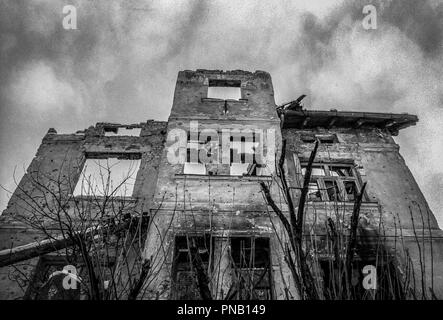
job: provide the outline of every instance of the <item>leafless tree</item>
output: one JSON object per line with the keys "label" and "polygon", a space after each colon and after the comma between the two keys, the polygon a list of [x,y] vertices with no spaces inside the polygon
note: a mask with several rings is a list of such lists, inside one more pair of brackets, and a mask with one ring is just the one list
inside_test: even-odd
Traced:
{"label": "leafless tree", "polygon": [[[334,207],[336,219],[330,217],[326,219],[324,228],[326,235],[319,233],[313,224],[308,227],[305,221],[307,209],[307,199],[312,168],[320,142],[316,141],[307,165],[301,189],[296,192],[288,184],[285,166],[286,141],[283,141],[281,154],[278,162],[274,179],[271,183],[260,182],[265,200],[279,220],[285,230],[285,238],[279,238],[279,244],[285,253],[285,260],[292,274],[295,287],[300,299],[400,299],[417,298],[415,273],[408,250],[405,245],[397,246],[397,237],[403,243],[403,234],[397,234],[398,227],[401,232],[401,223],[395,226],[396,233],[394,248],[387,244],[384,229],[383,219],[380,217],[380,226],[376,232],[367,231],[359,226],[360,210],[366,183],[363,184],[359,192],[355,197],[353,210],[349,221],[346,221],[345,207],[335,200]],[[355,269],[362,266],[354,259],[365,250],[370,251],[378,275],[377,290],[356,290],[356,282],[362,280],[355,277],[359,274]],[[273,182],[278,186],[284,199],[284,206],[279,206],[271,194],[270,187]],[[436,298],[432,288],[425,288],[425,268],[421,265],[421,298],[426,298],[426,292],[431,292],[432,298]],[[416,235],[416,242],[419,247],[424,246]],[[314,220],[318,219],[317,214],[313,207]],[[364,243],[362,239],[371,239],[370,243]],[[420,265],[425,260],[420,253]],[[321,259],[320,254],[326,255],[327,259]],[[287,208],[289,219],[285,213],[283,208]],[[277,228],[273,225],[277,233]],[[433,253],[431,249],[431,258]]]}
{"label": "leafless tree", "polygon": [[38,168],[25,176],[26,182],[17,184],[16,197],[17,208],[15,218],[39,235],[38,241],[3,251],[0,255],[0,265],[16,266],[41,256],[46,256],[61,262],[58,271],[50,268],[43,273],[39,264],[30,277],[16,268],[14,277],[26,291],[25,298],[38,299],[59,298],[64,296],[55,292],[57,280],[60,292],[60,277],[55,277],[63,265],[74,265],[79,273],[77,279],[80,289],[77,298],[98,300],[115,299],[134,299],[141,298],[143,285],[155,275],[151,271],[152,265],[157,263],[158,257],[145,257],[143,253],[147,231],[152,227],[152,217],[157,212],[147,213],[141,212],[139,200],[128,195],[129,183],[135,180],[136,171],[132,166],[119,181],[112,181],[111,176],[112,167],[107,161],[100,169],[96,176],[86,176],[82,172],[77,182],[60,167],[57,175],[48,174]]}

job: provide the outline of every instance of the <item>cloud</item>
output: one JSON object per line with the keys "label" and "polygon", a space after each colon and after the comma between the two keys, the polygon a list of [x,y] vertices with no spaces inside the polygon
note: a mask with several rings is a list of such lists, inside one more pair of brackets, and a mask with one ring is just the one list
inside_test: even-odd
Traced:
{"label": "cloud", "polygon": [[75,92],[71,85],[67,82],[58,78],[53,69],[49,64],[42,61],[29,63],[12,75],[10,85],[6,92],[10,101],[13,101],[14,105],[22,110],[26,113],[44,114],[50,112],[61,112],[64,108],[68,108],[72,111],[82,107],[82,102],[77,99]]}
{"label": "cloud", "polygon": [[[170,110],[176,77],[179,70],[199,68],[265,70],[272,74],[277,103],[282,103],[307,92],[308,108],[418,113],[420,121],[416,127],[403,130],[397,139],[405,159],[443,226],[441,186],[438,182],[443,170],[440,159],[443,155],[441,140],[442,133],[443,71],[443,2],[436,0],[379,0],[277,1],[166,1],[162,0],[106,1],[73,0],[69,2],[77,8],[78,30],[63,30],[62,23],[64,1],[34,1],[11,0],[0,2],[0,92],[1,118],[20,122],[25,115],[16,110],[32,110],[43,115],[38,125],[44,129],[51,127],[75,131],[100,121],[137,122],[150,118],[166,120]],[[362,7],[371,3],[377,8],[378,29],[369,31],[362,28]],[[35,134],[34,145],[28,152],[30,160],[40,141],[40,134]]]}
{"label": "cloud", "polygon": [[402,131],[397,139],[408,165],[416,178],[437,217],[439,224],[443,226],[443,203],[441,183],[435,178],[443,176],[443,166],[440,161],[443,154],[443,145],[440,138],[443,134],[443,108],[442,104],[443,90],[443,27],[443,5],[424,1],[406,1],[374,2],[379,10],[377,30],[368,32],[361,27],[361,16],[353,8],[362,8],[354,2],[347,2],[323,21],[311,15],[306,15],[303,23],[306,31],[303,42],[307,44],[301,52],[301,64],[306,67],[297,70],[307,74],[306,78],[297,74],[293,79],[304,79],[299,85],[312,95],[312,108],[326,109],[333,108],[339,109],[387,112],[407,112],[418,115],[420,120],[416,127]]}

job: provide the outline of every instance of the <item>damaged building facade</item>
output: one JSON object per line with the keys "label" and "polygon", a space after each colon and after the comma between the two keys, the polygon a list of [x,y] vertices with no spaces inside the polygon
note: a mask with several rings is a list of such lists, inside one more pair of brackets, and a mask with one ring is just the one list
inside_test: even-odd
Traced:
{"label": "damaged building facade", "polygon": [[[0,219],[0,299],[103,298],[119,299],[300,299],[288,255],[288,233],[283,221],[264,194],[265,185],[273,202],[289,220],[290,203],[283,184],[287,185],[294,208],[299,207],[307,168],[311,171],[305,199],[303,226],[304,252],[309,258],[313,278],[319,287],[326,287],[336,273],[334,269],[347,239],[358,198],[358,230],[351,284],[362,298],[375,297],[378,287],[364,285],[367,265],[374,268],[379,287],[386,282],[386,270],[392,270],[391,287],[403,284],[397,291],[414,299],[443,297],[443,233],[392,137],[419,120],[414,115],[362,112],[305,110],[300,103],[302,98],[280,106],[275,105],[271,76],[263,71],[186,70],[179,72],[169,122],[149,121],[133,125],[102,123],[74,134],[59,134],[53,129],[49,130],[26,173],[19,183]],[[69,271],[66,265],[76,268],[68,283],[79,282],[75,290],[63,287]],[[334,242],[330,227],[331,220],[344,237]],[[283,174],[278,168],[283,150]],[[319,298],[330,298],[331,292],[326,290]],[[319,146],[312,162],[310,158],[315,145]]]}

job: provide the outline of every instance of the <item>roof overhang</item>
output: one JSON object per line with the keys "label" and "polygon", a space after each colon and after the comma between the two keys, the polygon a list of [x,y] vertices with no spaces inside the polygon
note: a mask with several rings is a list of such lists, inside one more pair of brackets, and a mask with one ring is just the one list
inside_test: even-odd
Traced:
{"label": "roof overhang", "polygon": [[279,110],[282,128],[287,128],[308,129],[320,127],[329,129],[334,127],[351,128],[357,129],[360,128],[374,128],[387,129],[393,135],[397,135],[399,130],[414,125],[419,121],[417,115],[412,115],[405,113],[400,114],[384,113],[360,112],[352,112],[332,110],[328,111],[312,110]]}

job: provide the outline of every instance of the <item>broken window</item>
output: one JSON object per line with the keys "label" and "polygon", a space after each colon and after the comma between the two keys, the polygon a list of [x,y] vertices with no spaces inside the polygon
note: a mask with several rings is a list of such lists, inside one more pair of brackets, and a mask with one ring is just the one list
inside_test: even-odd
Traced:
{"label": "broken window", "polygon": [[208,93],[207,97],[212,98],[226,100],[237,100],[241,99],[241,80],[228,80],[214,79],[210,79],[209,82]]}
{"label": "broken window", "polygon": [[105,127],[104,129],[105,133],[105,136],[140,136],[141,130],[141,128],[121,127]]}
{"label": "broken window", "polygon": [[231,249],[231,266],[233,273],[232,285],[227,295],[227,299],[246,300],[254,299],[255,300],[263,300],[272,299],[271,279],[270,247],[268,238],[242,237],[233,237],[230,239]]}
{"label": "broken window", "polygon": [[308,192],[308,201],[321,201],[321,194],[320,189],[317,183],[317,181],[314,181],[309,183]]}
{"label": "broken window", "polygon": [[357,189],[356,186],[355,181],[344,181],[344,188],[348,201],[354,201],[357,193]]}
{"label": "broken window", "polygon": [[[354,201],[360,189],[360,183],[355,171],[353,164],[336,164],[314,163],[312,167],[311,177],[311,181],[309,185],[308,200],[311,201],[350,201],[348,202]],[[301,163],[302,166],[301,171],[304,176],[306,173],[306,163]]]}
{"label": "broken window", "polygon": [[329,201],[343,201],[343,197],[341,196],[337,181],[333,180],[327,181],[329,180],[325,180],[324,182],[325,186]]}
{"label": "broken window", "polygon": [[[258,163],[257,156],[260,150],[258,149],[260,144],[259,136],[254,131],[242,132],[230,132],[229,150],[230,154],[229,163],[229,175],[234,176],[255,176],[266,175],[266,165]],[[220,164],[222,155],[221,142],[214,137],[206,136],[202,138],[201,133],[192,136],[188,133],[187,151],[186,160],[184,167],[183,174],[194,175],[206,175],[207,171],[206,164],[211,163]],[[217,174],[217,170],[212,171],[209,167],[209,175]],[[222,134],[217,137],[223,136],[223,132]]]}
{"label": "broken window", "polygon": [[210,247],[211,242],[209,236],[177,236],[175,239],[175,248],[173,266],[173,295],[175,300],[200,300],[201,298],[198,286],[197,277],[198,268],[195,267],[196,263],[200,263],[204,271],[208,277],[210,260],[213,252]]}
{"label": "broken window", "polygon": [[329,166],[330,175],[332,176],[339,177],[352,177],[353,175],[352,168],[349,166]]}
{"label": "broken window", "polygon": [[132,196],[137,174],[140,164],[141,154],[126,154],[121,155],[111,155],[105,158],[87,158],[73,193],[74,196],[87,196],[130,197]]}
{"label": "broken window", "polygon": [[[316,167],[314,166],[312,167],[311,176],[326,176],[325,171],[323,167]],[[304,175],[306,171],[306,169],[304,166],[302,169],[302,174]]]}

